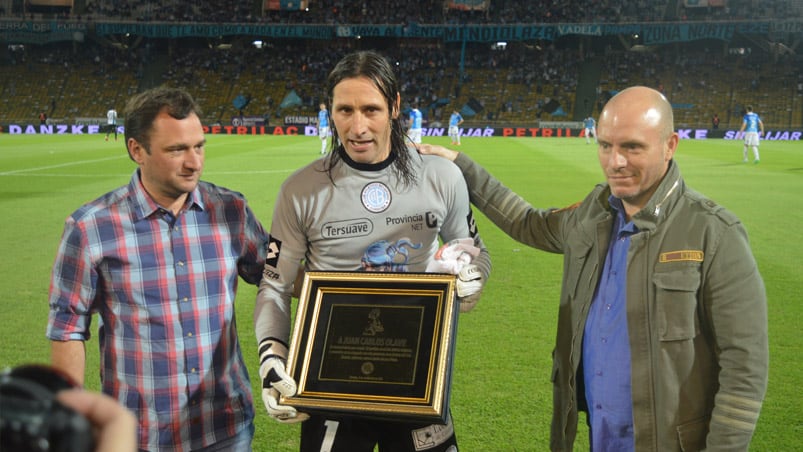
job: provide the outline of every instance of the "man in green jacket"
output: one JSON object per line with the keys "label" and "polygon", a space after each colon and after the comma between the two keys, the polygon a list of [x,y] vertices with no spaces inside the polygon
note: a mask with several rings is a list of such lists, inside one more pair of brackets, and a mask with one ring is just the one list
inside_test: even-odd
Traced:
{"label": "man in green jacket", "polygon": [[598,185],[581,203],[562,209],[536,209],[463,154],[437,146],[422,145],[422,152],[442,155],[455,161],[466,177],[472,202],[505,233],[528,246],[564,255],[564,271],[552,375],[554,394],[551,448],[556,451],[571,450],[576,436],[579,410],[587,413],[592,450],[641,451],[747,451],[757,420],[767,386],[768,354],[766,292],[743,226],[733,214],[685,185],[673,157],[680,139],[674,129],[671,106],[663,95],[647,87],[631,87],[614,96],[603,109],[598,122],[598,157],[608,183]]}

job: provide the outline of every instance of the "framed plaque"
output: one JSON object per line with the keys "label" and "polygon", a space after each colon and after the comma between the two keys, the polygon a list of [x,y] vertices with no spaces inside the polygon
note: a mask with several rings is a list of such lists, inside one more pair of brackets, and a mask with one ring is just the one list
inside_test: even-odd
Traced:
{"label": "framed plaque", "polygon": [[282,397],[281,402],[304,412],[335,415],[349,415],[427,423],[444,423],[447,415],[458,310],[454,295],[455,275],[418,273],[306,272],[301,290],[287,364],[288,372],[298,384],[298,393],[292,397]]}

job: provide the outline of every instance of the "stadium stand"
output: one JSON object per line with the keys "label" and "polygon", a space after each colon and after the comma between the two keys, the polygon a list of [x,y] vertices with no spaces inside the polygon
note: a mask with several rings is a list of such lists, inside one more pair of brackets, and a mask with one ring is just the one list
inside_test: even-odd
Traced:
{"label": "stadium stand", "polygon": [[[739,127],[743,106],[752,103],[768,127],[802,128],[803,124],[803,64],[794,49],[783,45],[780,39],[739,36],[728,42],[714,39],[645,47],[636,37],[567,36],[552,40],[539,39],[505,42],[448,42],[436,38],[404,39],[358,39],[347,37],[324,40],[272,39],[255,46],[253,37],[160,39],[108,34],[72,41],[22,45],[6,39],[0,55],[0,123],[34,123],[40,112],[46,112],[51,121],[69,123],[83,117],[102,118],[111,104],[119,109],[132,93],[159,82],[187,88],[203,103],[207,123],[229,123],[236,115],[264,116],[274,123],[289,115],[314,115],[322,97],[325,74],[342,54],[358,48],[377,48],[397,62],[405,106],[418,99],[429,122],[443,121],[451,109],[474,105],[477,114],[467,117],[467,124],[478,126],[504,124],[531,126],[543,121],[574,121],[599,111],[600,104],[615,91],[637,83],[660,88],[675,106],[676,122],[683,127],[708,127],[714,112],[721,118],[720,128]],[[687,8],[678,0],[642,0],[635,2],[607,0],[584,0],[572,3],[538,0],[522,10],[520,1],[493,0],[488,11],[449,10],[441,0],[426,0],[409,9],[402,0],[378,0],[374,2],[345,2],[341,0],[309,0],[310,10],[260,11],[262,3],[248,0],[202,2],[85,0],[83,10],[66,14],[20,10],[21,2],[6,0],[0,3],[0,20],[60,20],[93,23],[108,21],[261,24],[418,24],[603,23],[623,24],[678,20],[687,22],[752,18],[801,17],[801,2],[770,0],[757,10],[749,0],[730,0],[725,8]],[[291,90],[301,98],[301,104],[279,109],[281,102]],[[249,101],[241,111],[233,106],[232,100],[241,95]]]}

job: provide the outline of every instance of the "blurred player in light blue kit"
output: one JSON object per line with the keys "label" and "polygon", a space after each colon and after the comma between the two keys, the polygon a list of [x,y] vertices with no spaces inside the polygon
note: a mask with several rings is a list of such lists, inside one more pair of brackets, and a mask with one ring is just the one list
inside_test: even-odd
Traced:
{"label": "blurred player in light blue kit", "polygon": [[459,125],[463,123],[464,120],[460,113],[456,110],[454,110],[450,117],[449,124],[448,134],[451,140],[451,145],[461,145],[460,138]]}
{"label": "blurred player in light blue kit", "polygon": [[584,128],[586,140],[586,144],[590,144],[590,137],[593,136],[595,143],[597,142],[596,129],[596,122],[593,117],[589,116],[583,120]]}
{"label": "blurred player in light blue kit", "polygon": [[408,135],[411,141],[415,144],[420,144],[422,141],[422,121],[423,119],[421,111],[418,108],[417,104],[413,104],[413,107],[410,112],[409,121],[409,126]]}
{"label": "blurred player in light blue kit", "polygon": [[739,132],[744,132],[743,158],[743,162],[748,162],[748,147],[752,148],[754,159],[754,163],[759,163],[760,159],[759,153],[760,135],[764,133],[764,126],[758,114],[753,111],[753,107],[749,105],[746,108],[746,113],[743,118],[743,122]]}
{"label": "blurred player in light blue kit", "polygon": [[325,155],[327,147],[327,140],[329,133],[329,120],[328,111],[325,103],[320,103],[320,109],[318,115],[318,131],[319,137],[321,141],[321,149],[320,153]]}

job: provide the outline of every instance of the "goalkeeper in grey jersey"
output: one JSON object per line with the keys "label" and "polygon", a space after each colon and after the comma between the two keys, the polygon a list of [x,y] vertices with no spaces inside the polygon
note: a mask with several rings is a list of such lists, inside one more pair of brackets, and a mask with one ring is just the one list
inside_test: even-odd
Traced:
{"label": "goalkeeper in grey jersey", "polygon": [[295,277],[301,265],[308,271],[394,271],[425,272],[442,244],[454,241],[469,242],[475,251],[473,260],[459,271],[456,288],[462,312],[473,308],[490,273],[490,258],[475,228],[463,175],[452,162],[432,156],[424,156],[408,146],[400,111],[399,85],[392,68],[385,58],[375,52],[357,52],[344,57],[329,75],[327,86],[327,100],[332,121],[331,153],[292,174],[284,183],[275,205],[270,234],[270,249],[255,306],[255,327],[260,353],[260,375],[263,380],[263,400],[269,415],[282,422],[303,422],[301,429],[301,451],[373,451],[377,443],[382,451],[458,451],[450,415],[445,425],[425,425],[342,416],[334,417],[299,413],[292,407],[278,404],[278,396],[295,394],[296,384],[286,373],[285,364],[290,329],[291,301]]}

